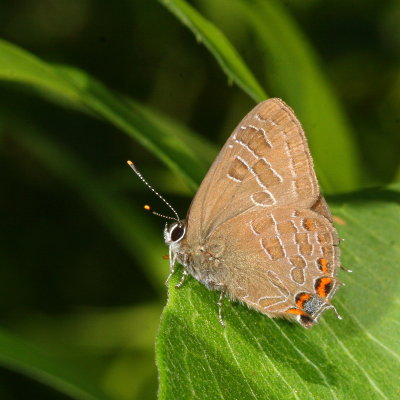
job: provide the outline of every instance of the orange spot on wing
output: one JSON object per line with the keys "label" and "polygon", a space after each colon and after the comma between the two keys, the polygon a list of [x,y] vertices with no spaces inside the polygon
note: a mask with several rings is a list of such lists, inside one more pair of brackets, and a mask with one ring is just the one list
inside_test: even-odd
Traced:
{"label": "orange spot on wing", "polygon": [[308,218],[304,220],[304,228],[309,231],[314,230],[315,230],[315,224],[313,220]]}
{"label": "orange spot on wing", "polygon": [[326,258],[320,258],[318,261],[318,263],[322,272],[325,274],[328,274],[328,263]]}
{"label": "orange spot on wing", "polygon": [[288,313],[296,315],[305,315],[307,314],[303,311],[296,308],[291,308],[287,310],[286,309],[286,313]]}
{"label": "orange spot on wing", "polygon": [[303,308],[304,303],[310,299],[311,297],[311,295],[307,293],[303,293],[297,298],[296,303],[299,307]]}
{"label": "orange spot on wing", "polygon": [[319,279],[317,284],[316,289],[320,297],[326,297],[330,290],[331,289],[332,279],[328,277],[324,277]]}

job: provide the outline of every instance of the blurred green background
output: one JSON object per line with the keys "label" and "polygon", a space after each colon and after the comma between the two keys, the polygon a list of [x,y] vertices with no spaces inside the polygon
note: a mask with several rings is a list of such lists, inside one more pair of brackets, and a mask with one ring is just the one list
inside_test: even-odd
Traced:
{"label": "blurred green background", "polygon": [[[157,381],[154,346],[159,317],[166,299],[166,287],[162,284],[169,271],[162,235],[164,221],[142,211],[143,204],[150,203],[158,212],[169,212],[133,174],[124,162],[131,158],[147,178],[185,216],[198,177],[192,183],[173,172],[153,153],[94,112],[82,112],[82,108],[6,78],[0,81],[0,196],[1,340],[0,399],[38,398],[42,399],[89,398],[77,388],[69,388],[68,377],[94,386],[112,399],[151,399],[156,397]],[[203,140],[196,151],[204,148],[195,177],[200,176],[237,123],[254,104],[253,100],[229,80],[208,50],[159,1],[143,0],[106,1],[102,0],[1,0],[0,5],[0,38],[20,47],[47,62],[72,66],[83,70],[115,92],[133,99],[137,105],[167,117],[160,129],[169,128],[190,137],[187,127]],[[400,1],[287,0],[281,2],[283,12],[291,16],[317,55],[313,61],[331,87],[334,98],[343,110],[357,153],[357,182],[352,189],[384,185],[400,179]],[[242,20],[235,1],[198,1],[189,2],[224,32],[270,96],[282,97],[294,107],[302,102],[302,88],[288,85],[289,99],[282,87],[278,70],[270,67],[253,32]],[[346,176],[339,166],[344,154],[331,154],[338,163],[331,168]],[[311,149],[323,158],[330,149]],[[327,191],[334,194],[342,191],[339,187]],[[292,74],[303,74],[292,65]],[[64,394],[50,386],[65,388]],[[281,37],[277,34],[275,40],[279,48]]]}

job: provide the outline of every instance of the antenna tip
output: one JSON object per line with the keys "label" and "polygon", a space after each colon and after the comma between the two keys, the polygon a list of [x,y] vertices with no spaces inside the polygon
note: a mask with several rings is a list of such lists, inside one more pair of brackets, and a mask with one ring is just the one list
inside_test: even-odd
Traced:
{"label": "antenna tip", "polygon": [[151,207],[150,206],[146,204],[145,206],[144,204],[144,209],[148,211],[152,210],[151,209]]}
{"label": "antenna tip", "polygon": [[133,162],[129,160],[128,159],[127,163],[129,166],[133,166]]}

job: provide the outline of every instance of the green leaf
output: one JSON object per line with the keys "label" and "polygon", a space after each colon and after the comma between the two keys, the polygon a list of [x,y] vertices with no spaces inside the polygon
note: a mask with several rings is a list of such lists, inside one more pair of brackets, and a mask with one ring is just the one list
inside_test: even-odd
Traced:
{"label": "green leaf", "polygon": [[56,359],[23,341],[3,331],[0,331],[0,365],[33,378],[60,392],[65,394],[74,399],[83,400],[105,400],[112,399],[99,389],[98,385],[85,371]]}
{"label": "green leaf", "polygon": [[219,324],[217,312],[218,293],[209,291],[192,278],[179,291],[173,288],[180,278],[176,275],[170,285],[169,300],[163,314],[157,345],[157,360],[160,376],[160,399],[192,398],[211,399],[391,399],[398,398],[398,377],[400,372],[399,289],[398,265],[400,260],[400,228],[399,219],[400,185],[381,190],[358,193],[329,201],[334,214],[342,225],[337,226],[340,236],[346,239],[342,246],[342,261],[353,273],[340,272],[340,278],[346,285],[337,293],[334,302],[344,319],[339,321],[332,312],[326,312],[318,325],[309,330],[288,321],[272,319],[225,299],[223,310],[225,329]]}
{"label": "green leaf", "polygon": [[[181,136],[175,133],[177,124],[165,129],[153,112],[145,111],[144,107],[115,94],[93,78],[81,71],[69,67],[55,66],[45,62],[12,44],[0,39],[0,80],[11,81],[32,86],[46,96],[81,109],[84,109],[102,117],[136,140],[142,145],[151,151],[187,183],[192,190],[196,189],[203,177],[207,167],[201,152],[207,144],[192,133],[188,134],[187,129]],[[164,117],[163,122],[169,122]],[[186,139],[182,140],[183,135]]]}
{"label": "green leaf", "polygon": [[214,56],[224,72],[227,74],[228,78],[234,82],[253,99],[257,102],[264,100],[268,97],[265,92],[244,62],[239,54],[222,32],[213,24],[207,20],[192,7],[183,0],[160,0],[184,25],[186,25],[195,35],[197,40],[204,43],[207,48]]}

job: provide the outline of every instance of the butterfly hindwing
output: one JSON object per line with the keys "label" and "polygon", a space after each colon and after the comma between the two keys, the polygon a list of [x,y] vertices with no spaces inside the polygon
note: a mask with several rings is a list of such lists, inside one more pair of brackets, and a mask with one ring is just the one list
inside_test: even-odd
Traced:
{"label": "butterfly hindwing", "polygon": [[335,229],[326,218],[311,210],[297,208],[292,210],[277,208],[268,212],[261,213],[254,212],[243,214],[219,226],[204,244],[204,249],[219,259],[218,264],[209,264],[207,276],[211,275],[221,286],[225,286],[232,297],[240,300],[259,311],[270,315],[281,316],[291,307],[297,307],[296,295],[302,292],[314,293],[328,302],[334,293],[337,282],[335,276],[339,263],[338,239]]}

